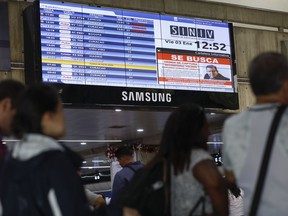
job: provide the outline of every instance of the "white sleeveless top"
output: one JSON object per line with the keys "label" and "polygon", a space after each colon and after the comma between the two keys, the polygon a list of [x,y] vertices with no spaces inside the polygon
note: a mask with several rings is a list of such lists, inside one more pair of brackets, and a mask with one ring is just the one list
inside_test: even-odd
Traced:
{"label": "white sleeveless top", "polygon": [[[204,195],[203,186],[195,179],[193,175],[192,170],[195,165],[203,160],[207,160],[208,159],[213,160],[210,154],[205,151],[201,149],[192,150],[189,169],[178,175],[174,177],[173,166],[171,169],[171,212],[172,216],[187,216],[201,196]],[[211,202],[208,196],[206,196],[206,213],[213,213],[212,209]],[[201,207],[199,207],[194,215],[201,214]]]}

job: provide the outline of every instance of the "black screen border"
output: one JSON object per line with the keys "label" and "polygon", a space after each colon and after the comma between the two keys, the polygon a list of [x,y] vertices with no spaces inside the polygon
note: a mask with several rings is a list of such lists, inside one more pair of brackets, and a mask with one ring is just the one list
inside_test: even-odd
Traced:
{"label": "black screen border", "polygon": [[[237,94],[234,78],[236,74],[234,40],[233,27],[231,23],[228,23],[229,27],[231,50],[232,70],[233,74],[232,78],[234,93],[224,92],[192,91],[188,90],[171,90],[124,87],[97,86],[91,85],[64,84],[54,83],[44,83],[55,87],[55,88],[59,90],[63,103],[68,106],[81,107],[118,107],[151,108],[173,108],[185,103],[197,103],[205,108],[226,109],[235,110],[239,109],[238,92]],[[36,0],[32,5],[25,9],[23,14],[24,34],[24,50],[25,72],[25,80],[27,85],[31,85],[42,82],[42,67],[40,25],[40,1]],[[167,101],[165,98],[164,101],[148,101],[144,99],[144,101],[122,101],[123,91],[133,95],[137,94],[150,94],[150,100],[152,95],[170,95],[173,101]],[[139,11],[140,12],[149,12],[147,11]],[[130,10],[134,12],[138,10]]]}

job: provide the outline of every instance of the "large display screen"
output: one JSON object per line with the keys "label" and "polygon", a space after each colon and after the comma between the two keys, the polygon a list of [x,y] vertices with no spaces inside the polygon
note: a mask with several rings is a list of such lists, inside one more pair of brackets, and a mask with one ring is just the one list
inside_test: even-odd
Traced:
{"label": "large display screen", "polygon": [[231,24],[222,22],[149,13],[98,7],[77,4],[40,0],[40,26],[42,69],[42,81],[50,83],[60,83],[99,86],[127,87],[151,89],[207,91],[215,92],[236,92],[233,80],[233,60],[230,33]]}
{"label": "large display screen", "polygon": [[8,2],[1,2],[0,0],[0,12],[1,16],[0,21],[0,71],[4,71],[6,72],[10,70],[11,70],[10,48],[9,34],[9,30],[8,11]]}

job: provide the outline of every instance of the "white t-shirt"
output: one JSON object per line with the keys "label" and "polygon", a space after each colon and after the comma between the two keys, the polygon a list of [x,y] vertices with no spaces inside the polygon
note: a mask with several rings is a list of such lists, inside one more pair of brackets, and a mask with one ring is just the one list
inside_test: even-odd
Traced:
{"label": "white t-shirt", "polygon": [[[272,120],[279,104],[263,104],[251,106],[251,108],[239,114],[233,116],[225,121],[223,132],[223,164],[226,169],[234,171],[237,179],[238,186],[243,189],[245,196],[244,203],[245,215],[248,215],[256,183],[264,149]],[[282,216],[286,216],[288,211],[287,203],[288,197],[288,135],[288,108],[283,115],[275,138],[270,160],[265,184],[259,206],[257,215],[264,216],[269,216],[273,215]]]}

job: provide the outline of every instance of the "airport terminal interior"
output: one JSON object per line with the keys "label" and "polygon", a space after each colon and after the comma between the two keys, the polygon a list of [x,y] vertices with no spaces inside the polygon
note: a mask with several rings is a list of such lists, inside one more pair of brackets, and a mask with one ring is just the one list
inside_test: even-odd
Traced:
{"label": "airport terminal interior", "polygon": [[[75,0],[55,1],[45,0],[31,1],[12,0],[0,2],[1,12],[5,17],[0,23],[0,79],[17,79],[29,86],[40,81],[53,86],[58,90],[63,100],[66,126],[66,135],[58,141],[80,154],[84,159],[81,171],[83,182],[92,192],[103,193],[107,197],[111,196],[111,187],[114,174],[119,168],[114,153],[119,146],[130,146],[135,152],[135,158],[146,164],[157,153],[164,126],[170,114],[180,105],[186,103],[197,103],[204,107],[210,130],[208,144],[210,153],[215,159],[215,163],[221,163],[221,148],[222,144],[221,131],[226,118],[245,109],[253,104],[255,99],[251,91],[247,73],[248,62],[261,51],[277,51],[288,55],[288,4],[286,0],[263,1],[201,0],[132,0],[122,1],[88,0]],[[17,141],[12,137],[5,137],[6,146],[11,146]]]}

